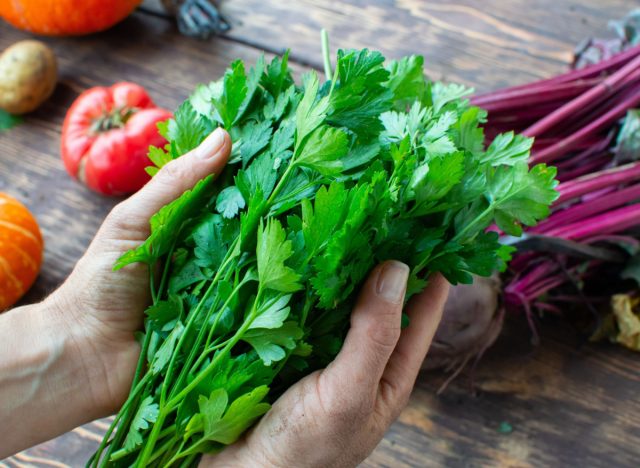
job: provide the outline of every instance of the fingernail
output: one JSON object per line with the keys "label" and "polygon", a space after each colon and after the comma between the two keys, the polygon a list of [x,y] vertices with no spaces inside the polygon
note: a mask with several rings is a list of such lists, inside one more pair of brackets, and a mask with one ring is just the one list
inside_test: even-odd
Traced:
{"label": "fingernail", "polygon": [[218,128],[208,136],[201,144],[198,148],[196,153],[199,158],[204,159],[208,159],[216,155],[221,148],[224,143],[225,137],[225,132],[220,128]]}
{"label": "fingernail", "polygon": [[404,299],[409,272],[409,268],[406,264],[396,261],[388,261],[383,266],[378,277],[376,288],[376,293],[381,297],[390,302],[399,303]]}

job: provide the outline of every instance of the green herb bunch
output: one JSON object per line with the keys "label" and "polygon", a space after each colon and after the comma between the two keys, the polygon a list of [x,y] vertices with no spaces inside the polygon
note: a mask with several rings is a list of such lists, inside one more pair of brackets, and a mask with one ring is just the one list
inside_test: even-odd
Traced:
{"label": "green herb bunch", "polygon": [[378,262],[395,258],[411,266],[407,298],[423,289],[431,272],[441,272],[451,283],[470,283],[473,275],[489,275],[508,261],[511,248],[500,245],[498,233],[486,229],[492,225],[513,236],[545,217],[555,197],[555,170],[542,164],[529,169],[527,162],[532,140],[512,133],[501,135],[486,149],[482,127],[487,114],[464,99],[472,91],[456,84],[429,83],[423,76],[423,58],[415,55],[387,63],[379,52],[366,50],[338,52],[335,73],[327,63],[327,80],[322,85],[314,72],[304,75],[301,87],[295,84],[287,63],[288,52],[266,64],[263,58],[247,73],[241,60],[233,62],[221,80],[199,87],[161,130],[170,143],[164,148],[151,148],[150,157],[157,167],[196,147],[216,126],[227,128],[234,142],[231,162],[215,184],[208,177],[151,218],[151,237],[121,258],[116,268],[137,262],[149,264],[153,304],[147,309],[142,353],[131,392],[89,466],[191,466],[201,453],[218,451],[234,441],[270,408],[270,403],[290,385],[309,372],[326,365],[340,351],[354,297],[367,272]]}

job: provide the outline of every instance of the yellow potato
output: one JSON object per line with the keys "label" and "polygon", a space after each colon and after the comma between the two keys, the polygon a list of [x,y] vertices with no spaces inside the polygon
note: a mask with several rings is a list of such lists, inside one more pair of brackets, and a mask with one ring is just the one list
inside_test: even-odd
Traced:
{"label": "yellow potato", "polygon": [[50,48],[41,42],[32,40],[27,40],[16,43],[4,51],[0,57],[0,108],[12,114],[23,114],[33,111],[51,95],[56,85],[57,77],[57,68],[55,56]]}

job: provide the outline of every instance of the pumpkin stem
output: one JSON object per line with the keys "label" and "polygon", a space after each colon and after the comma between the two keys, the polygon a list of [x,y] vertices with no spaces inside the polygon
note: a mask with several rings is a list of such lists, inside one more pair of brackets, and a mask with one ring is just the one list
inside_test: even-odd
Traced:
{"label": "pumpkin stem", "polygon": [[205,39],[214,34],[221,34],[227,32],[230,28],[229,22],[222,16],[212,0],[184,0],[180,5],[176,13],[178,28],[183,35]]}

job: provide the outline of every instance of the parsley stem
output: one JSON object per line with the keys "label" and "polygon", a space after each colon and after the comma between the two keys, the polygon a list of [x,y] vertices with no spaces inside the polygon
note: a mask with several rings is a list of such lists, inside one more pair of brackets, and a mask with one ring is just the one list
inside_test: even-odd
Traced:
{"label": "parsley stem", "polygon": [[[178,441],[175,437],[170,437],[167,441],[162,444],[159,448],[155,450],[153,456],[149,459],[149,463],[151,463],[157,459],[164,454],[165,459],[167,455],[171,453],[170,449],[173,448]],[[160,466],[170,466],[168,465],[160,462]],[[167,431],[162,431],[165,432]]]}
{"label": "parsley stem", "polygon": [[162,297],[163,291],[165,287],[167,282],[169,269],[171,264],[171,259],[179,236],[176,236],[173,242],[165,261],[165,263],[158,291],[159,297]]}
{"label": "parsley stem", "polygon": [[324,27],[321,31],[321,39],[322,51],[324,62],[324,68],[325,74],[327,81],[332,81],[332,71],[330,54],[328,33]]}
{"label": "parsley stem", "polygon": [[[127,412],[143,387],[147,383],[148,377],[151,377],[151,374],[147,374],[136,386],[130,393],[126,401],[118,413],[109,427],[100,445],[90,461],[87,464],[87,466],[91,465],[97,467],[100,463],[102,455],[106,447],[109,442],[109,438],[122,418],[125,412]],[[110,455],[113,445],[110,445],[107,455]],[[103,461],[107,461],[109,457],[105,457]],[[125,431],[119,431],[118,433]]]}
{"label": "parsley stem", "polygon": [[153,450],[163,423],[166,418],[197,385],[210,375],[216,368],[220,360],[228,355],[233,347],[239,341],[249,328],[256,316],[257,310],[257,305],[263,293],[263,288],[259,287],[250,313],[248,317],[229,342],[219,354],[215,356],[211,363],[200,373],[183,389],[174,397],[169,400],[165,406],[162,402],[157,419],[153,426],[152,430],[142,453],[135,465],[137,467],[146,467]]}
{"label": "parsley stem", "polygon": [[154,267],[150,265],[149,270],[149,278],[150,290],[153,304],[157,303],[157,295],[154,276]]}
{"label": "parsley stem", "polygon": [[249,328],[255,318],[257,310],[257,305],[263,294],[263,289],[259,286],[250,314],[222,351],[212,361],[205,370],[196,376],[193,381],[167,403],[166,408],[170,411],[200,383],[205,378],[214,370],[219,360],[226,356]]}
{"label": "parsley stem", "polygon": [[213,334],[217,326],[221,316],[224,311],[229,305],[233,298],[237,295],[240,290],[249,280],[243,279],[232,291],[228,298],[221,306],[211,327],[210,327],[206,342],[205,343],[205,350],[210,345]]}
{"label": "parsley stem", "polygon": [[[140,380],[143,368],[146,361],[146,357],[151,339],[152,333],[149,329],[145,334],[139,359],[137,364],[133,382],[131,387],[136,389],[141,380]],[[121,416],[121,427],[128,427],[131,421],[133,407],[130,405],[125,408],[124,406],[119,413]],[[114,447],[119,447],[125,435],[125,431],[122,430],[117,432],[108,450],[105,458],[109,459]],[[146,374],[143,380],[146,381],[151,374]],[[131,394],[135,394],[135,389]]]}
{"label": "parsley stem", "polygon": [[219,268],[207,290],[193,312],[190,312],[185,328],[173,352],[165,378],[160,393],[160,405],[164,404],[168,388],[171,383],[175,366],[175,362],[178,356],[190,329],[195,322],[196,317],[198,317],[200,311],[206,301],[213,292],[220,277],[235,256],[235,250],[236,246],[239,241],[239,237],[237,237],[232,244],[226,254],[225,259]]}
{"label": "parsley stem", "polygon": [[282,189],[287,181],[290,174],[295,165],[294,161],[295,157],[292,157],[290,162],[282,176],[267,201],[267,206],[271,206],[275,198],[279,193]]}
{"label": "parsley stem", "polygon": [[168,462],[166,466],[171,466],[175,462],[182,458],[199,453],[198,449],[201,445],[205,444],[209,441],[203,437],[197,442],[189,447],[185,450],[178,453]]}
{"label": "parsley stem", "polygon": [[[180,387],[184,379],[188,375],[188,371],[193,367],[192,364],[198,351],[201,349],[202,340],[207,327],[203,325],[199,332],[195,343],[191,348],[191,350],[179,373],[175,384],[169,393],[169,399],[173,394],[175,389]],[[218,302],[214,302],[211,306],[204,319],[203,324],[208,323],[211,314]],[[217,324],[219,317],[222,314],[219,313],[212,328],[209,329],[209,333],[205,347],[206,348],[209,344],[211,335]],[[229,251],[230,253],[234,249],[237,242],[239,241],[237,237]],[[229,273],[235,270],[232,267],[225,276],[225,280],[229,280]],[[226,260],[221,267],[221,269],[226,268]],[[223,311],[230,301],[229,299],[223,307]],[[234,258],[233,255],[229,259]],[[205,354],[208,352],[206,349]]]}

